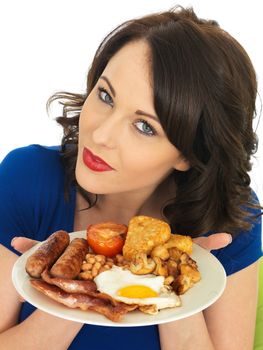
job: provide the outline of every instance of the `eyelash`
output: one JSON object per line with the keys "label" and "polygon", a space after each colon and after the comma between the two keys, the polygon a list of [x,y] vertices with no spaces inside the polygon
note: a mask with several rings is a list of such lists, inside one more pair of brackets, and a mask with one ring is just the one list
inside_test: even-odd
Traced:
{"label": "eyelash", "polygon": [[[151,137],[157,135],[157,132],[156,131],[148,122],[143,119],[138,119],[140,120],[136,120],[133,124],[138,132],[146,136],[150,136]],[[144,132],[141,130],[136,126],[134,125],[137,123],[143,123],[146,127],[151,129],[151,133],[148,133]]]}
{"label": "eyelash", "polygon": [[107,90],[101,87],[98,87],[98,96],[100,100],[104,103],[109,104],[109,103],[104,100],[101,96],[101,93],[105,93],[106,94],[110,97],[112,102],[113,102],[113,101],[110,94],[109,94]]}
{"label": "eyelash", "polygon": [[[154,127],[148,123],[148,122],[143,119],[137,119],[133,124],[137,131],[142,134],[146,136],[150,136],[151,137],[157,135],[157,133]],[[113,100],[111,96],[106,89],[102,87],[98,87],[98,98],[104,103],[105,103],[109,105],[113,102]],[[143,123],[146,127],[151,129],[151,133],[148,133],[144,132],[137,127],[136,124],[137,123]],[[102,98],[101,93],[103,93],[107,94],[110,98],[112,102],[107,102]]]}

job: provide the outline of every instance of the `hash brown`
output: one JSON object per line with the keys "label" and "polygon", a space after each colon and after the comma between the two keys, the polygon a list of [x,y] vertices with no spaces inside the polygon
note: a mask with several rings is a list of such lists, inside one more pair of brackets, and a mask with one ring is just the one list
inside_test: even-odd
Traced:
{"label": "hash brown", "polygon": [[134,260],[137,253],[144,253],[149,255],[152,250],[155,246],[161,245],[168,241],[171,236],[171,230],[169,225],[165,222],[161,220],[155,218],[144,216],[135,216],[129,222],[127,235],[123,249],[123,254],[124,258],[130,260]]}

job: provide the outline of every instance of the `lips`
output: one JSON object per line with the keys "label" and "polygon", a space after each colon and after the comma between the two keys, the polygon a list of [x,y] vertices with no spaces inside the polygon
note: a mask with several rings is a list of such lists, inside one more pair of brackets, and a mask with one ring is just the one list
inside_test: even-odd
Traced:
{"label": "lips", "polygon": [[88,148],[84,147],[83,152],[83,161],[86,166],[90,169],[97,172],[101,172],[114,170],[113,168],[102,159],[99,157],[93,154]]}

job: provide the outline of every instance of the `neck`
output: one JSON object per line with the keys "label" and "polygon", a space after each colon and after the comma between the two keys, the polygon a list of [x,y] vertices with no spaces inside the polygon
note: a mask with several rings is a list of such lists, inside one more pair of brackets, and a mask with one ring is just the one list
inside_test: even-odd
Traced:
{"label": "neck", "polygon": [[153,193],[124,193],[122,194],[115,194],[101,195],[98,200],[97,207],[98,211],[102,212],[106,212],[113,217],[120,216],[124,218],[131,218],[132,216],[139,215],[147,205],[150,201],[151,196],[152,197]]}
{"label": "neck", "polygon": [[[138,215],[146,215],[156,217],[162,219],[161,208],[165,200],[172,197],[171,186],[170,189],[167,183],[160,186],[156,189],[124,193],[102,195],[98,195],[98,199],[96,205],[89,210],[79,211],[80,210],[88,207],[88,203],[80,193],[77,194],[76,213],[76,217],[81,221],[84,226],[89,223],[93,223],[107,221],[113,221],[125,224],[128,224],[131,217]],[[93,195],[90,200],[94,201]]]}

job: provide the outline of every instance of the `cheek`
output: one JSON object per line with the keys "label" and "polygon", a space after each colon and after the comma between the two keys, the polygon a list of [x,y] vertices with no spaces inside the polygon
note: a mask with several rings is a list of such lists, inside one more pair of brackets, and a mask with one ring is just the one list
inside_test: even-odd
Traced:
{"label": "cheek", "polygon": [[79,134],[81,138],[92,126],[92,120],[94,120],[94,118],[91,118],[91,113],[90,109],[88,109],[84,107],[82,111],[81,112],[79,122]]}
{"label": "cheek", "polygon": [[99,122],[99,116],[101,115],[101,111],[98,109],[98,105],[95,99],[94,92],[91,92],[89,96],[87,98],[83,106],[82,110],[80,114],[79,125],[79,133],[82,134],[82,135],[90,130],[94,129],[96,127],[95,123]]}
{"label": "cheek", "polygon": [[161,176],[168,172],[172,169],[177,156],[175,151],[170,149],[164,145],[158,143],[149,147],[142,147],[138,144],[129,144],[126,142],[121,152],[121,166],[123,170],[128,173],[135,174],[138,176]]}

